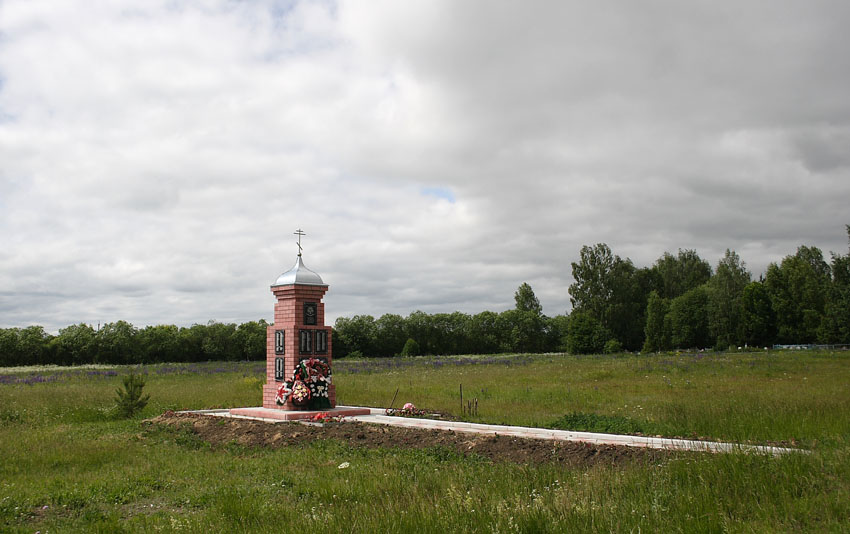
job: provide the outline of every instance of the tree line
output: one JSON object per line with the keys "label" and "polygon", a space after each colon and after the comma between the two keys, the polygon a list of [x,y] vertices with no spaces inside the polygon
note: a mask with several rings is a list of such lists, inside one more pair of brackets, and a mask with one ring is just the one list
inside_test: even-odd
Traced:
{"label": "tree line", "polygon": [[265,360],[267,323],[263,320],[239,324],[211,322],[205,325],[197,324],[187,327],[164,325],[149,326],[139,329],[126,321],[120,320],[97,328],[84,324],[72,325],[62,329],[55,336],[46,332],[42,326],[0,329],[0,366],[38,365],[51,364],[61,365],[100,364],[135,364],[176,362]]}
{"label": "tree line", "polygon": [[[572,312],[548,318],[529,284],[521,284],[515,294],[515,308],[498,313],[487,310],[473,315],[460,312],[429,314],[417,310],[406,317],[397,315],[338,317],[333,328],[333,357],[435,354],[487,354],[505,352],[552,352],[589,353],[732,347],[783,344],[850,344],[850,254],[832,253],[828,262],[818,247],[799,246],[796,253],[768,266],[765,274],[756,281],[736,252],[728,249],[714,268],[694,250],[679,250],[676,256],[666,251],[652,266],[637,268],[629,258],[621,259],[605,243],[581,247],[578,261],[571,264],[574,283],[569,286]],[[87,363],[124,364],[221,360],[260,360],[265,359],[267,322],[260,320],[238,325],[214,322],[186,327],[159,325],[138,329],[126,321],[111,322],[97,329],[83,323],[62,328],[55,337],[39,326],[0,329],[0,366],[43,364],[73,365]]]}
{"label": "tree line", "polygon": [[[769,265],[764,275],[755,280],[735,251],[727,250],[714,269],[693,250],[680,250],[676,256],[666,252],[649,268],[636,268],[628,258],[623,259],[613,254],[606,244],[598,244],[593,247],[582,247],[580,261],[572,264],[574,281],[570,288],[572,305],[571,324],[580,324],[597,336],[593,348],[598,350],[602,339],[616,340],[629,350],[657,351],[674,349],[707,348],[725,349],[737,346],[769,346],[775,344],[850,344],[850,255],[832,254],[828,263],[818,247],[800,246],[795,253]],[[850,240],[850,224],[846,230]]]}
{"label": "tree line", "polygon": [[568,288],[573,309],[569,314],[545,317],[531,287],[524,282],[515,293],[516,308],[499,313],[486,311],[473,315],[456,312],[429,315],[418,310],[405,317],[388,313],[377,319],[368,315],[340,318],[335,323],[334,354],[338,357],[349,355],[391,356],[401,354],[460,354],[565,351],[577,353],[713,348],[721,350],[741,346],[770,346],[776,344],[850,344],[850,254],[832,253],[829,263],[817,247],[800,246],[796,253],[768,266],[766,273],[756,281],[736,252],[727,249],[715,269],[694,250],[679,250],[676,256],[666,251],[652,266],[637,268],[629,258],[619,258],[605,243],[581,247],[578,261],[571,264],[574,283]]}
{"label": "tree line", "polygon": [[474,315],[459,312],[430,314],[417,310],[406,317],[394,314],[386,314],[377,319],[369,315],[357,315],[351,318],[339,317],[334,324],[333,351],[335,357],[367,355],[382,357],[425,354],[488,354],[504,352],[530,352],[535,353],[561,350],[566,330],[567,316],[548,317],[542,314],[542,309],[530,286],[524,282],[515,293],[516,308],[498,313],[487,310]]}

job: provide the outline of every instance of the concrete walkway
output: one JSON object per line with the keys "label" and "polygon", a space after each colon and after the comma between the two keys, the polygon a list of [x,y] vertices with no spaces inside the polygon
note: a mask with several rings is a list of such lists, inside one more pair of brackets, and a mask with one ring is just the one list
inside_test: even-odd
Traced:
{"label": "concrete walkway", "polygon": [[[412,428],[416,428],[539,439],[576,442],[603,445],[638,447],[658,449],[712,452],[733,452],[737,451],[772,455],[776,456],[791,453],[809,453],[810,451],[800,449],[717,442],[637,436],[559,430],[438,420],[434,419],[412,418],[385,415],[385,409],[366,408],[370,414],[344,417],[344,420]],[[207,410],[185,411],[179,413],[193,413],[221,417],[256,420],[275,423],[282,422],[281,417],[275,417],[277,410],[268,410],[267,418],[263,416],[264,408],[252,408],[252,416],[232,414],[230,410]],[[342,409],[359,409],[359,407],[338,406]]]}

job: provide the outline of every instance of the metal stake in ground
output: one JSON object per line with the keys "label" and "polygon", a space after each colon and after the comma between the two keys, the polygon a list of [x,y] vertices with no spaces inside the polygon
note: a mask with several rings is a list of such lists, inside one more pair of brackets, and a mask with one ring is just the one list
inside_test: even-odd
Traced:
{"label": "metal stake in ground", "polygon": [[397,388],[394,395],[392,400],[389,406],[389,409],[392,409],[394,402],[396,399],[399,389],[400,388]]}

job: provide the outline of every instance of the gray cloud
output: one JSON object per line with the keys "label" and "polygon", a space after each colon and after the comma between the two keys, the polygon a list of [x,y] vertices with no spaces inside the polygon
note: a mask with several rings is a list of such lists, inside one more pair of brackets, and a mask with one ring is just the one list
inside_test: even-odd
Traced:
{"label": "gray cloud", "polygon": [[329,319],[340,315],[506,309],[519,283],[530,282],[549,315],[569,309],[570,266],[582,245],[604,242],[639,265],[649,265],[665,251],[692,247],[714,264],[727,247],[736,250],[756,274],[804,244],[845,251],[850,175],[846,151],[850,128],[848,26],[850,9],[844,1],[778,5],[772,2],[715,3],[443,2],[184,4],[145,2],[132,8],[51,3],[51,7],[15,0],[0,7],[0,327],[40,323],[53,330],[68,324],[126,319],[138,325],[270,318],[273,299],[267,286],[294,261],[293,229],[306,229],[305,261],[332,286],[326,298]]}
{"label": "gray cloud", "polygon": [[810,131],[797,131],[792,141],[805,167],[813,173],[828,173],[832,171],[839,171],[850,166],[850,153],[846,147],[850,147],[850,127],[845,125],[841,128],[824,125],[820,125]]}

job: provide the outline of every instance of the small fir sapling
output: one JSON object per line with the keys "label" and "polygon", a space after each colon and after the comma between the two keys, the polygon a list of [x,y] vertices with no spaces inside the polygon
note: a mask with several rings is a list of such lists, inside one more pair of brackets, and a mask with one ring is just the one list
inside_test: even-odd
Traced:
{"label": "small fir sapling", "polygon": [[142,376],[131,373],[123,378],[123,389],[116,389],[116,411],[119,416],[126,418],[130,418],[145,407],[150,399],[150,395],[142,395],[145,382]]}

